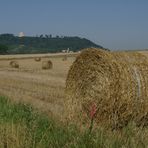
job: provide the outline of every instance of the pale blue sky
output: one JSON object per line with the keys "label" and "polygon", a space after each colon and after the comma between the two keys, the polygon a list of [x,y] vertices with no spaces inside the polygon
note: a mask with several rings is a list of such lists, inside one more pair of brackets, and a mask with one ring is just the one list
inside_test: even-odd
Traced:
{"label": "pale blue sky", "polygon": [[103,46],[107,48],[114,49],[139,49],[148,48],[148,0],[0,0],[0,33],[12,33],[16,35],[22,31],[28,36],[33,35],[33,36],[41,34],[66,35],[64,36],[78,36],[87,38],[94,42]]}

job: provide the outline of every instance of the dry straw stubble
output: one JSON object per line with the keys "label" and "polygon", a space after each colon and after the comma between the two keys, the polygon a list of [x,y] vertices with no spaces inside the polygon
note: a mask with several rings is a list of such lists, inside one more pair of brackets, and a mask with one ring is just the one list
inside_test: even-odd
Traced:
{"label": "dry straw stubble", "polygon": [[134,121],[138,125],[148,125],[148,65],[148,61],[147,57],[137,52],[113,52],[105,51],[101,49],[89,49],[85,49],[76,59],[69,71],[66,82],[66,97],[65,104],[67,111],[66,111],[68,119],[75,122],[84,123],[90,123],[90,115],[92,103],[97,105],[97,111],[95,115],[95,123],[98,125],[102,125],[108,127],[115,128],[119,128],[127,125],[130,121]]}

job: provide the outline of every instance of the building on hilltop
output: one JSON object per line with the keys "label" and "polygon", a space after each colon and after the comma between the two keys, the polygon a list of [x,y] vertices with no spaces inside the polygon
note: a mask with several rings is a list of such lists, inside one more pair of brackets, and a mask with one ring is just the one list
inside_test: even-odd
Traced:
{"label": "building on hilltop", "polygon": [[24,37],[25,36],[23,32],[20,32],[19,35],[19,37]]}

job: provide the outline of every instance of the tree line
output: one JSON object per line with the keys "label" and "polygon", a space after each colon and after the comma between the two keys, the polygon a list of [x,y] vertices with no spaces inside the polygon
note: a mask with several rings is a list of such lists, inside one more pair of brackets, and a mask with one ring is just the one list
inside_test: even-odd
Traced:
{"label": "tree line", "polygon": [[78,51],[84,48],[94,47],[103,48],[102,46],[96,44],[85,38],[75,37],[62,36],[58,36],[58,35],[54,37],[51,35],[46,35],[34,36],[29,36],[19,37],[12,34],[0,34],[0,54],[10,54],[31,53],[53,53],[60,52],[69,48],[72,51]]}

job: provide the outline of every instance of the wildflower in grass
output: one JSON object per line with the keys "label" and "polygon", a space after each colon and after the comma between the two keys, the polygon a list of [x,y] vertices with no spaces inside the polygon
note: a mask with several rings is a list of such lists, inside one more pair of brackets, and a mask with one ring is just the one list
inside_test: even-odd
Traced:
{"label": "wildflower in grass", "polygon": [[93,126],[93,121],[95,116],[97,112],[97,107],[96,103],[92,103],[92,105],[90,107],[90,117],[91,121],[89,129],[89,135],[91,133]]}
{"label": "wildflower in grass", "polygon": [[95,117],[97,110],[97,105],[94,103],[93,103],[90,108],[90,116],[91,120]]}

